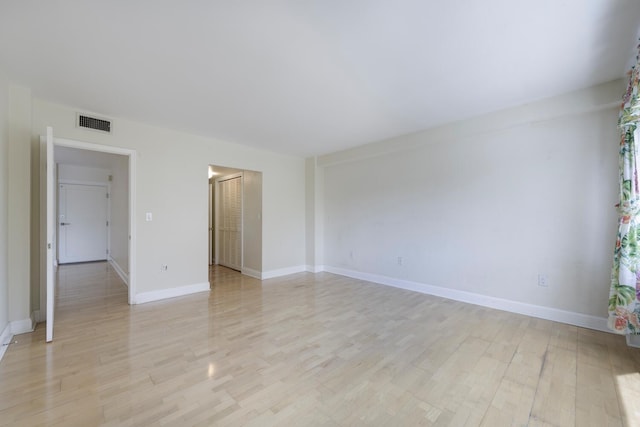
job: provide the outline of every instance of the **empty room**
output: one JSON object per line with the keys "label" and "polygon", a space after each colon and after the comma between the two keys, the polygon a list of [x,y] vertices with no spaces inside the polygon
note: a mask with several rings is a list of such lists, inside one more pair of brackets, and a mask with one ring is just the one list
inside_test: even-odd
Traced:
{"label": "empty room", "polygon": [[640,114],[640,3],[634,0],[384,2],[380,1],[156,1],[106,2],[25,0],[0,2],[0,426],[640,426],[640,198],[638,150]]}

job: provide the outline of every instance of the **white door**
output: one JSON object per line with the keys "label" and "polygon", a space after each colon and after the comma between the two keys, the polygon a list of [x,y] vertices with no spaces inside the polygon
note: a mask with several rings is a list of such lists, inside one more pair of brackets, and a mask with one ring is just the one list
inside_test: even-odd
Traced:
{"label": "white door", "polygon": [[59,245],[58,250],[58,259],[60,264],[91,261],[106,260],[107,256],[108,216],[108,195],[106,186],[72,184],[60,184],[58,190],[59,227],[58,238]]}
{"label": "white door", "polygon": [[213,265],[215,263],[214,258],[214,205],[214,183],[209,182],[209,225],[208,229],[209,247],[209,265]]}
{"label": "white door", "polygon": [[55,175],[54,166],[54,156],[53,131],[51,127],[47,127],[46,142],[46,234],[47,238],[46,265],[46,342],[51,342],[53,338],[54,312],[54,298],[55,284],[54,261],[55,235],[55,230],[54,179]]}
{"label": "white door", "polygon": [[218,201],[218,213],[216,221],[216,237],[218,242],[216,255],[218,264],[237,270],[241,270],[242,264],[242,174],[220,178],[217,182],[216,196]]}

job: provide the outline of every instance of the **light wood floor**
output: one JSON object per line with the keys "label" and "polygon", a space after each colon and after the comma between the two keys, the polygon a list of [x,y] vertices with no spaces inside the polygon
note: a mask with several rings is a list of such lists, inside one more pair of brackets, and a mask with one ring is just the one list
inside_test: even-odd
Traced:
{"label": "light wood floor", "polygon": [[97,263],[60,268],[55,341],[45,345],[42,324],[34,333],[17,336],[18,344],[11,345],[0,365],[0,425],[121,426],[137,425],[326,426],[374,425],[385,426],[441,425],[532,426],[579,426],[640,425],[640,352],[626,346],[622,337],[460,303],[328,274],[300,274],[261,282],[222,268],[212,272],[212,292],[130,307],[126,303],[126,289],[109,265]]}

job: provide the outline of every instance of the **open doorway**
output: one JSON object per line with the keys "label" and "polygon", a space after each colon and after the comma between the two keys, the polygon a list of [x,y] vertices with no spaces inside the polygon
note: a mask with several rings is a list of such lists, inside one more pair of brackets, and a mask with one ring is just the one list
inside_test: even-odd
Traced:
{"label": "open doorway", "polygon": [[258,172],[214,165],[210,165],[208,170],[209,182],[209,253],[210,281],[212,285],[221,277],[228,277],[234,274],[243,274],[260,279],[262,272],[262,173]]}
{"label": "open doorway", "polygon": [[59,146],[54,148],[54,155],[57,173],[56,181],[57,221],[56,258],[59,264],[94,261],[109,261],[125,283],[129,283],[129,178],[128,157],[123,155]]}
{"label": "open doorway", "polygon": [[[49,269],[48,253],[52,251],[54,267],[66,262],[100,261],[118,276],[127,287],[123,295],[123,304],[134,304],[135,292],[135,224],[134,219],[135,151],[59,138],[51,138],[51,151],[47,150],[47,144],[42,136],[41,141],[41,189],[48,188],[50,181],[53,189],[52,193],[41,191],[41,228],[48,231],[41,236],[41,247],[43,252],[41,268],[43,272]],[[94,187],[106,192],[102,193],[108,200],[105,225],[106,231],[106,248],[99,250],[104,251],[104,255],[95,255],[92,260],[62,256],[60,244],[66,238],[61,238],[61,234],[70,228],[69,212],[60,210],[61,201],[60,196],[69,197],[68,189],[59,187],[72,186],[77,189]],[[49,307],[47,288],[50,281],[49,275],[42,274],[41,278],[40,305],[40,319],[49,318],[47,311],[50,307],[53,314],[54,303]],[[73,236],[80,249],[69,253],[83,252],[84,245],[96,236],[79,234]],[[50,158],[52,166],[50,174],[46,166]],[[47,341],[51,339],[47,331]],[[52,223],[48,218],[52,214]]]}

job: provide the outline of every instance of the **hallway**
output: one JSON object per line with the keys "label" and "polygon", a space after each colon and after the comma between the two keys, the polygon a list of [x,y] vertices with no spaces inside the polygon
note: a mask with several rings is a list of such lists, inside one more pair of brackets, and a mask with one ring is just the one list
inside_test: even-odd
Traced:
{"label": "hallway", "polygon": [[107,262],[93,262],[89,263],[59,265],[56,280],[55,325],[56,333],[64,330],[67,323],[76,323],[109,318],[114,312],[120,314],[124,308],[128,308],[128,289],[116,272]]}

